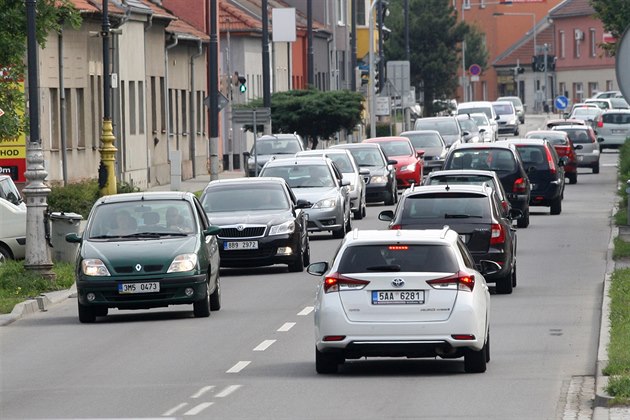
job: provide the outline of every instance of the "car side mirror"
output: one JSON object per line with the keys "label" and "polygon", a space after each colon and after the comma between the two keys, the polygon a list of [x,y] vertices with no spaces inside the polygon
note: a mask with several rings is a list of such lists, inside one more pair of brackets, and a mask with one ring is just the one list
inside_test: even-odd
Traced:
{"label": "car side mirror", "polygon": [[203,232],[205,236],[216,235],[218,235],[221,231],[222,230],[220,226],[212,225],[211,225]]}
{"label": "car side mirror", "polygon": [[533,173],[537,171],[537,170],[536,166],[533,165],[528,167],[527,171],[528,175],[529,173]]}
{"label": "car side mirror", "polygon": [[370,173],[369,169],[365,168],[360,168],[359,170],[359,174],[362,175],[370,175]]}
{"label": "car side mirror", "polygon": [[247,151],[245,151],[244,153],[243,151],[243,155],[245,158],[249,158],[251,155],[251,153]]}
{"label": "car side mirror", "polygon": [[574,143],[574,146],[573,146],[575,150],[579,150],[583,149],[583,146],[580,144],[575,145]]}
{"label": "car side mirror", "polygon": [[482,133],[486,132],[486,129],[485,128],[481,128],[480,127],[479,132]]}
{"label": "car side mirror", "polygon": [[558,164],[563,167],[568,163],[568,158],[565,156],[560,158]]}
{"label": "car side mirror", "polygon": [[521,219],[524,215],[522,210],[517,208],[510,208],[508,215],[511,220],[516,220]]}
{"label": "car side mirror", "polygon": [[65,237],[66,242],[73,243],[81,243],[82,241],[82,237],[78,235],[80,234],[74,233],[67,233]]}
{"label": "car side mirror", "polygon": [[388,165],[395,165],[399,162],[396,160],[389,159],[387,162]]}
{"label": "car side mirror", "polygon": [[417,150],[416,152],[416,156],[419,158],[424,158],[425,152],[424,150]]}
{"label": "car side mirror", "polygon": [[493,261],[487,260],[482,260],[479,262],[479,266],[481,274],[485,276],[490,275],[496,274],[497,273],[501,270],[501,266],[497,263]]}
{"label": "car side mirror", "polygon": [[328,269],[329,267],[328,262],[317,262],[310,264],[307,268],[306,272],[312,275],[319,276],[320,276],[324,274]]}
{"label": "car side mirror", "polygon": [[[600,143],[604,141],[604,139],[602,138],[598,138],[598,142],[600,142]],[[596,131],[595,133],[597,134]]]}
{"label": "car side mirror", "polygon": [[385,210],[381,212],[380,212],[378,216],[378,219],[382,221],[384,221],[391,222],[394,218],[394,214],[393,210]]}
{"label": "car side mirror", "polygon": [[345,179],[342,179],[341,182],[341,186],[349,186],[351,184],[349,180]]}
{"label": "car side mirror", "polygon": [[300,209],[309,208],[313,205],[308,201],[304,199],[298,199],[296,203],[296,208]]}

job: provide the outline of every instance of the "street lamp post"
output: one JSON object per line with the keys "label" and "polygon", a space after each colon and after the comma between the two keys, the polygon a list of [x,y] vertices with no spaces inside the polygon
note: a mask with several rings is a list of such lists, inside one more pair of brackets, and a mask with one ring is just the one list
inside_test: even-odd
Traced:
{"label": "street lamp post", "polygon": [[376,137],[376,133],[375,100],[375,96],[374,85],[375,81],[374,76],[374,22],[373,15],[374,6],[381,0],[372,0],[367,14],[366,14],[369,24],[369,79],[368,88],[370,125],[370,137],[372,138]]}

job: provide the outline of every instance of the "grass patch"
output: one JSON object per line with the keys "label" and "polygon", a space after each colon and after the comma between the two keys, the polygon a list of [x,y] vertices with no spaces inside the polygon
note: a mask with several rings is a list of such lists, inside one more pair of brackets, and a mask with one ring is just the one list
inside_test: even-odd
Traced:
{"label": "grass patch", "polygon": [[607,391],[613,398],[613,404],[630,404],[630,269],[616,269],[612,274],[609,294],[611,299],[610,314],[610,341],[608,347],[609,362],[603,373],[610,376]]}
{"label": "grass patch", "polygon": [[625,241],[619,237],[615,237],[614,240],[613,259],[617,260],[623,258],[630,257],[630,243]]}
{"label": "grass patch", "polygon": [[0,314],[5,314],[10,313],[15,305],[26,300],[34,298],[44,293],[53,291],[69,289],[74,282],[74,264],[66,263],[55,263],[53,267],[53,271],[57,277],[53,280],[47,279],[25,269],[23,261],[18,261],[8,260],[5,264],[0,264]]}

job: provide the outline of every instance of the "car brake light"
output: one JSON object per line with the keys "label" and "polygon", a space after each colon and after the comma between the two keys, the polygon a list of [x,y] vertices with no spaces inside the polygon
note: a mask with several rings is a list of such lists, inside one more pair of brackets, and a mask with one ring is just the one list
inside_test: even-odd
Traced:
{"label": "car brake light", "polygon": [[450,336],[456,340],[475,340],[475,335],[469,334],[454,334]]}
{"label": "car brake light", "polygon": [[334,273],[325,277],[324,282],[324,293],[336,292],[344,290],[360,290],[364,288],[369,282],[369,281],[354,279],[344,276],[338,273]]}
{"label": "car brake light", "polygon": [[516,193],[525,193],[527,189],[526,182],[525,178],[520,177],[516,180],[513,185],[513,192]]}
{"label": "car brake light", "polygon": [[602,128],[603,126],[603,121],[604,120],[600,119],[597,122],[597,126],[598,128]]}
{"label": "car brake light", "polygon": [[402,225],[398,224],[394,224],[389,227],[390,230],[400,230],[402,229]]}
{"label": "car brake light", "polygon": [[474,287],[475,281],[474,275],[469,274],[462,271],[459,271],[453,275],[442,278],[427,281],[428,284],[435,289],[461,290],[464,291],[472,291]]}
{"label": "car brake light", "polygon": [[502,244],[505,242],[505,232],[503,226],[499,224],[492,224],[491,227],[491,234],[490,243],[491,245]]}
{"label": "car brake light", "polygon": [[551,173],[554,174],[556,173],[556,166],[552,155],[550,151],[546,146],[545,148],[546,154],[550,170]]}

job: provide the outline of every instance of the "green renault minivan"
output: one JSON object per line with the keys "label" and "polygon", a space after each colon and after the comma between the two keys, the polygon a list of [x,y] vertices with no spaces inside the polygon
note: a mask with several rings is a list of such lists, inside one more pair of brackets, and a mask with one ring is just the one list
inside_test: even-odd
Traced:
{"label": "green renault minivan", "polygon": [[82,234],[71,233],[66,236],[66,241],[80,244],[76,260],[76,279],[79,321],[83,323],[93,323],[98,316],[107,316],[109,308],[128,309],[145,309],[180,304],[192,304],[194,317],[208,317],[211,311],[219,310],[221,305],[219,273],[220,260],[216,236],[220,231],[219,227],[211,225],[199,201],[192,193],[168,191],[119,194],[102,197],[94,205],[88,217],[86,227]]}

